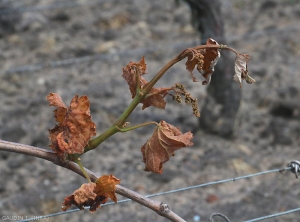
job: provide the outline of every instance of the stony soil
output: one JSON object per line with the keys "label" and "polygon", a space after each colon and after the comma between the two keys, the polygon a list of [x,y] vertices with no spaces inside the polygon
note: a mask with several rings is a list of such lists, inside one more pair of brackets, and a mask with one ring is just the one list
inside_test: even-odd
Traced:
{"label": "stony soil", "polygon": [[[103,132],[118,116],[132,99],[127,85],[121,76],[123,67],[130,61],[139,61],[144,54],[148,65],[148,78],[154,75],[166,62],[184,49],[199,44],[199,35],[190,24],[190,10],[184,3],[177,5],[174,0],[133,1],[127,0],[102,1],[97,3],[68,7],[48,9],[16,11],[0,11],[0,79],[0,139],[7,140],[48,149],[48,129],[54,126],[52,110],[45,98],[49,92],[59,93],[67,104],[75,94],[88,95],[91,102],[91,112],[99,134]],[[164,167],[164,173],[160,175],[144,172],[140,148],[152,133],[153,127],[149,127],[129,133],[118,134],[104,142],[97,150],[86,154],[82,159],[85,166],[99,175],[113,174],[122,180],[121,184],[142,194],[150,194],[282,167],[294,159],[299,159],[300,131],[300,25],[300,2],[295,0],[267,0],[255,1],[223,0],[222,5],[226,27],[227,44],[240,52],[251,54],[249,70],[258,83],[242,86],[243,94],[235,138],[228,140],[202,132],[198,127],[198,121],[189,107],[174,103],[170,98],[165,111],[149,108],[142,112],[140,107],[134,112],[130,121],[132,125],[151,120],[159,121],[163,119],[185,131],[194,131],[194,146],[180,150]],[[202,221],[208,221],[209,216],[215,212],[223,213],[234,221],[241,221],[300,207],[300,185],[296,177],[287,171],[232,182],[152,198],[169,204],[170,208],[188,221],[195,221],[195,216],[200,216]],[[86,180],[67,170],[40,159],[13,153],[1,152],[0,209],[1,220],[5,216],[19,216],[28,217],[59,212],[64,197],[70,194]],[[132,202],[105,207],[93,214],[83,211],[48,219],[53,221],[167,221],[146,208]],[[166,86],[179,82],[183,83],[193,96],[197,97],[201,106],[206,95],[206,87],[192,81],[182,62],[170,70],[157,86]],[[42,7],[55,2],[48,0],[24,0],[20,1],[2,1],[0,7],[6,5],[15,8],[25,5]],[[292,213],[269,221],[299,221],[299,213]],[[54,61],[63,61],[70,58],[84,58],[75,63],[64,65]],[[77,0],[78,4],[85,2]]]}

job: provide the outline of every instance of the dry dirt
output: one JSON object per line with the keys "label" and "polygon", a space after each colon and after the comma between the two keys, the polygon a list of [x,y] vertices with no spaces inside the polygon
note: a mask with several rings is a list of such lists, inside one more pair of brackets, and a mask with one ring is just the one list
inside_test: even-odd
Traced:
{"label": "dry dirt", "polygon": [[[59,93],[67,104],[75,94],[88,95],[91,102],[91,111],[98,133],[102,132],[120,115],[131,99],[128,87],[122,77],[122,68],[130,61],[139,61],[144,54],[148,65],[148,79],[152,77],[165,63],[186,48],[199,44],[199,35],[190,24],[190,10],[183,2],[178,5],[174,0],[132,1],[128,0],[100,1],[72,1],[80,5],[74,6],[64,4],[57,8],[43,9],[44,5],[55,4],[50,0],[24,0],[20,1],[1,1],[0,6],[7,5],[15,9],[24,5],[40,8],[26,8],[22,11],[0,10],[0,68],[0,139],[22,143],[48,149],[48,129],[54,126],[52,110],[45,98],[49,92]],[[202,132],[198,127],[198,121],[189,107],[174,103],[170,98],[165,111],[149,108],[142,112],[140,107],[131,115],[131,125],[151,120],[159,121],[163,119],[185,131],[191,130],[194,134],[194,146],[177,151],[176,156],[164,165],[164,173],[160,175],[144,172],[140,148],[152,133],[153,127],[148,127],[128,133],[118,134],[104,142],[96,151],[88,153],[82,157],[84,166],[100,175],[113,174],[122,180],[121,185],[143,194],[150,194],[272,169],[284,167],[292,160],[299,159],[300,129],[300,24],[300,2],[296,0],[265,0],[257,1],[223,0],[222,5],[228,45],[243,53],[251,54],[249,70],[258,83],[242,86],[243,94],[235,138],[228,140]],[[289,172],[271,174],[152,198],[166,203],[186,221],[197,221],[195,216],[201,216],[200,221],[208,221],[209,216],[215,212],[223,213],[234,221],[242,221],[300,207],[300,182]],[[40,159],[14,153],[0,152],[0,214],[2,221],[7,216],[20,216],[27,217],[59,212],[64,197],[70,194],[86,180],[67,170]],[[52,218],[46,221],[167,221],[146,208],[131,202],[104,207],[93,214],[83,211]],[[168,86],[181,81],[202,106],[206,93],[206,87],[192,81],[182,62],[170,70],[157,86]],[[299,213],[291,213],[268,221],[299,221]],[[76,63],[66,64],[69,58],[80,58]]]}

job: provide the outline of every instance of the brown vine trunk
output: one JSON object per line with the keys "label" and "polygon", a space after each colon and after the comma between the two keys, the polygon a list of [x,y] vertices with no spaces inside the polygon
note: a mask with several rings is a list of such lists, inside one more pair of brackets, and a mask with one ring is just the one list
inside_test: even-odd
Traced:
{"label": "brown vine trunk", "polygon": [[[228,138],[233,135],[236,117],[240,105],[241,93],[239,86],[233,82],[234,68],[234,58],[229,52],[221,51],[221,58],[215,68],[211,82],[208,86],[207,91],[207,96],[204,105],[201,111],[200,127],[206,131],[217,134],[223,137]],[[192,17],[192,22],[194,26],[201,34],[201,43],[204,44],[208,38],[213,38],[220,44],[226,44],[226,38],[225,40],[223,18],[221,12],[221,0],[184,0],[190,5]]]}

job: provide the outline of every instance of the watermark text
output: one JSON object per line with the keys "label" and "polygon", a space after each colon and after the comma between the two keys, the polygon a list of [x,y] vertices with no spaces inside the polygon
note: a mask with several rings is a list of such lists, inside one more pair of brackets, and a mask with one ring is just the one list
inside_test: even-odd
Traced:
{"label": "watermark text", "polygon": [[29,219],[33,221],[48,221],[49,219],[49,217],[43,216],[35,216],[31,215],[33,216],[3,216],[0,218],[4,221],[16,221],[29,220]]}

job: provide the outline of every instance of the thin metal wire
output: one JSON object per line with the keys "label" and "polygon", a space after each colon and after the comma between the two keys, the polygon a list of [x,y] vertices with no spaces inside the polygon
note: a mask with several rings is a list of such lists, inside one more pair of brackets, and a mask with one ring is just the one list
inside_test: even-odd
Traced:
{"label": "thin metal wire", "polygon": [[[31,72],[46,68],[54,68],[62,66],[69,65],[97,60],[107,60],[112,58],[116,56],[122,57],[136,55],[143,55],[147,53],[153,52],[161,48],[157,46],[151,47],[142,47],[135,49],[128,49],[114,53],[106,54],[96,54],[91,56],[87,56],[74,58],[70,58],[62,60],[47,62],[49,63],[44,63],[34,64],[16,67],[10,68],[4,71],[4,74],[17,73]],[[243,39],[256,39],[262,36],[286,32],[296,31],[300,30],[300,24],[295,26],[287,26],[284,28],[280,29],[266,30],[253,32],[249,34],[245,35],[235,36],[227,36],[224,38],[220,38],[214,40],[221,42],[226,39],[229,43],[235,41]],[[172,43],[165,46],[166,48],[181,49],[192,46],[199,43],[195,41],[193,41],[186,43]]]}
{"label": "thin metal wire", "polygon": [[267,219],[280,216],[285,215],[290,213],[294,213],[295,212],[300,211],[300,208],[296,208],[296,209],[289,210],[284,212],[277,213],[270,215],[265,216],[253,219],[245,221],[243,222],[253,222]]}
{"label": "thin metal wire", "polygon": [[218,213],[213,213],[210,217],[209,221],[212,222],[213,222],[213,217],[217,217],[217,216],[222,218],[227,222],[231,222],[228,217],[227,218],[224,214]]}
{"label": "thin metal wire", "polygon": [[211,182],[206,183],[188,187],[182,188],[177,189],[159,193],[149,195],[146,197],[153,197],[168,194],[179,192],[202,187],[207,186],[213,185],[230,182],[234,182],[238,180],[249,178],[256,176],[264,175],[265,174],[277,172],[281,172],[287,170],[291,170],[291,167],[287,167],[285,168],[277,169],[265,171],[253,174],[243,176],[227,179]]}
{"label": "thin metal wire", "polygon": [[[266,174],[277,172],[289,171],[293,169],[291,167],[287,167],[285,168],[275,169],[247,175],[233,178],[215,181],[197,185],[193,186],[186,187],[168,191],[152,194],[144,196],[148,198],[153,197],[160,196],[173,193],[190,190],[193,189],[207,186],[219,184],[229,182],[234,182],[238,180],[249,178]],[[47,218],[75,212],[80,211],[80,209],[72,209],[74,210],[69,210],[67,211],[50,214],[42,216],[41,217]],[[128,202],[133,200],[130,199],[126,199],[118,201],[118,204]],[[103,206],[102,207],[110,205],[115,204],[114,202],[109,202],[100,206]],[[32,219],[28,219],[19,221],[20,222],[24,222],[36,220],[33,217]],[[85,207],[84,209],[89,209],[89,207]],[[253,222],[251,221],[246,221],[249,222]]]}
{"label": "thin metal wire", "polygon": [[[251,220],[243,221],[246,222],[252,222],[259,221],[272,218],[276,217],[281,216],[292,213],[299,211],[300,211],[300,208],[295,208],[297,209],[294,209],[283,212],[273,214],[261,217],[252,219]],[[223,214],[219,213],[213,213],[208,221],[213,222],[213,217],[218,216],[222,217],[225,221],[230,222],[231,222],[228,218],[228,217]]]}
{"label": "thin metal wire", "polygon": [[[154,47],[142,47],[135,49],[119,51],[119,52],[107,54],[98,54],[90,56],[79,57],[75,58],[70,58],[63,60],[53,61],[46,63],[42,63],[22,66],[8,69],[9,70],[4,71],[4,74],[16,73],[31,72],[46,68],[54,68],[62,66],[70,65],[80,63],[93,61],[98,60],[110,60],[114,58],[115,56],[119,57],[136,56],[140,56],[146,54],[150,54],[150,53],[160,49],[160,47],[156,46],[152,46]],[[191,42],[189,43],[173,43],[168,46],[166,46],[174,49],[181,48],[189,47],[196,44],[196,42]]]}

